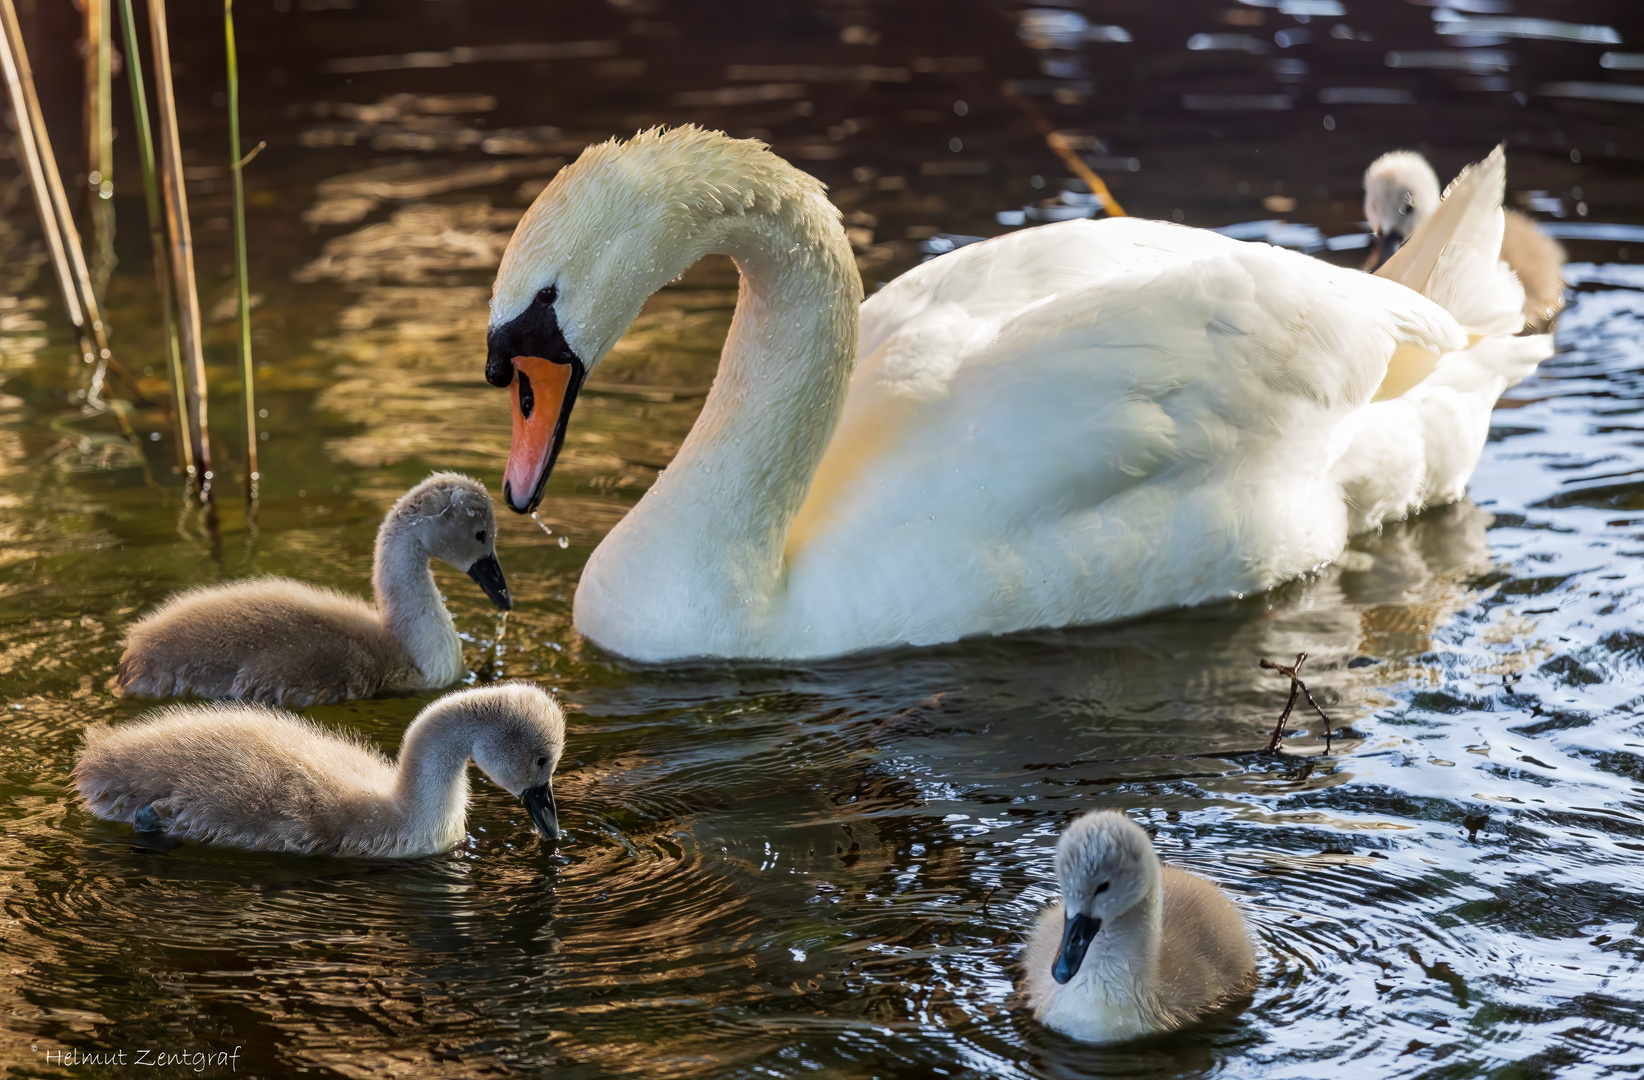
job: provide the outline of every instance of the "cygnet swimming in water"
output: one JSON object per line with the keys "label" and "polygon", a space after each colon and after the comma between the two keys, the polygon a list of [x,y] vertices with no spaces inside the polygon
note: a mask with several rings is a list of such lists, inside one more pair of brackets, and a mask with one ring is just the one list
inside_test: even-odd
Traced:
{"label": "cygnet swimming in water", "polygon": [[[1411,151],[1393,151],[1377,159],[1364,173],[1364,212],[1376,240],[1366,269],[1375,270],[1385,262],[1439,206],[1442,197],[1436,173],[1421,154]],[[1544,332],[1563,305],[1562,269],[1566,258],[1562,245],[1542,231],[1532,220],[1514,210],[1506,210],[1500,258],[1516,273],[1525,292],[1524,313],[1528,330],[1535,333]]]}
{"label": "cygnet swimming in water", "polygon": [[406,729],[397,764],[355,736],[343,735],[294,714],[255,704],[212,704],[168,707],[132,724],[89,727],[71,775],[80,795],[95,816],[133,823],[140,832],[241,849],[364,857],[409,857],[445,851],[463,838],[469,790],[467,766],[471,758],[498,786],[523,799],[538,830],[549,839],[560,835],[550,781],[564,744],[564,718],[558,704],[543,690],[525,683],[506,683],[450,693],[427,706]]}
{"label": "cygnet swimming in water", "polygon": [[1201,878],[1161,864],[1145,831],[1118,812],[1089,812],[1069,825],[1059,839],[1054,863],[1063,899],[1044,910],[1025,948],[1023,992],[1036,1020],[1075,1039],[1096,1043],[1118,1042],[1178,1028],[1251,989],[1255,979],[1255,957],[1249,933],[1237,909],[1216,886]]}
{"label": "cygnet swimming in water", "polygon": [[495,552],[495,518],[491,500],[482,483],[455,473],[434,473],[399,499],[386,516],[377,534],[373,574],[375,606],[348,595],[276,576],[198,588],[176,595],[130,629],[119,667],[116,690],[133,697],[197,696],[253,700],[300,707],[406,690],[441,688],[454,682],[465,672],[459,638],[430,571],[430,558],[438,558],[468,573],[501,610],[514,606]]}

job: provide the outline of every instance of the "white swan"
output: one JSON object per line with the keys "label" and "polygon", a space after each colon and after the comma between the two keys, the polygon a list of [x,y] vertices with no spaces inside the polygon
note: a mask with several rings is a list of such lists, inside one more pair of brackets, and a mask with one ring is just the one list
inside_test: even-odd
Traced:
{"label": "white swan", "polygon": [[1212,882],[1161,864],[1145,831],[1120,813],[1090,812],[1069,825],[1058,842],[1055,863],[1063,899],[1045,909],[1030,936],[1024,955],[1023,994],[1037,1020],[1082,1041],[1104,1043],[1123,1041],[1180,1027],[1250,990],[1255,980],[1255,957],[1249,933],[1238,910]]}
{"label": "white swan", "polygon": [[517,512],[536,506],[565,432],[577,389],[655,291],[707,252],[731,255],[744,277],[713,391],[674,461],[587,561],[574,602],[576,628],[606,650],[648,662],[693,656],[812,657],[1038,627],[1103,621],[1263,589],[1337,558],[1349,533],[1460,495],[1482,447],[1494,398],[1551,350],[1545,339],[1508,339],[1522,324],[1517,283],[1495,271],[1504,160],[1498,150],[1450,200],[1458,212],[1433,216],[1442,239],[1409,245],[1392,269],[1452,310],[1396,283],[1204,231],[1128,218],[1047,225],[965,247],[898,278],[858,308],[861,283],[838,217],[819,183],[753,142],[687,127],[593,147],[546,188],[521,221],[501,262],[492,301],[487,378],[514,388],[514,438],[503,494]]}
{"label": "white swan", "polygon": [[466,571],[500,609],[511,609],[512,599],[495,553],[494,509],[483,484],[458,473],[434,473],[394,503],[378,532],[373,569],[375,608],[354,597],[286,578],[268,577],[193,589],[174,596],[129,629],[115,688],[128,697],[160,697],[189,694],[303,706],[371,696],[398,690],[442,688],[464,674],[460,640],[428,565],[436,557]]}
{"label": "white swan", "polygon": [[[1376,240],[1367,269],[1376,269],[1386,261],[1438,207],[1442,198],[1436,174],[1423,156],[1413,151],[1393,151],[1379,157],[1364,173],[1364,211]],[[1527,217],[1515,211],[1506,210],[1499,257],[1517,274],[1525,295],[1523,311],[1527,326],[1537,333],[1545,330],[1563,307],[1562,269],[1566,258],[1563,247]]]}
{"label": "white swan", "polygon": [[549,839],[559,835],[550,781],[564,747],[564,718],[558,704],[543,690],[521,682],[452,692],[427,706],[406,730],[397,764],[358,738],[341,735],[294,714],[248,703],[167,707],[134,724],[89,727],[71,776],[81,797],[95,815],[175,838],[243,849],[369,857],[408,857],[446,850],[463,838],[468,796],[467,762],[474,760],[500,787],[523,799],[538,830]]}

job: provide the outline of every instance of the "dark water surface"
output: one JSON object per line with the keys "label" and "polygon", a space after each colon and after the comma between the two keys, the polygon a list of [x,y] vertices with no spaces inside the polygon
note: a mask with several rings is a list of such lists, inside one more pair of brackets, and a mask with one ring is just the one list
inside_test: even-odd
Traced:
{"label": "dark water surface", "polygon": [[[254,529],[242,502],[218,27],[213,5],[175,6],[179,82],[209,341],[220,507],[215,525],[184,503],[166,414],[120,403],[92,413],[24,190],[0,218],[0,697],[0,1068],[21,1075],[131,1075],[135,1066],[64,1066],[63,1053],[232,1053],[241,1075],[874,1076],[1605,1077],[1644,1071],[1644,631],[1638,626],[1644,557],[1644,21],[1632,2],[1286,0],[1028,7],[982,3],[689,4],[668,0],[572,5],[282,1],[243,6],[248,136],[271,144],[248,172],[264,482]],[[584,395],[538,522],[505,514],[498,548],[521,604],[504,625],[469,580],[439,566],[477,680],[532,678],[558,690],[572,720],[557,786],[567,842],[545,851],[518,804],[479,779],[466,843],[436,859],[375,863],[153,848],[73,805],[66,777],[83,726],[140,714],[108,692],[124,627],[175,588],[275,572],[365,592],[375,525],[394,497],[433,468],[462,468],[497,488],[508,439],[506,396],[481,381],[489,275],[526,200],[589,140],[689,119],[760,137],[832,186],[871,288],[960,237],[1091,210],[1013,96],[1065,131],[1133,213],[1248,230],[1355,262],[1360,171],[1383,149],[1420,145],[1445,175],[1507,139],[1511,197],[1567,239],[1576,287],[1558,327],[1558,355],[1503,402],[1469,500],[1358,540],[1342,565],[1272,594],[1114,627],[1021,636],[801,666],[629,667],[579,640],[569,605],[585,557],[670,459],[701,405],[735,299],[734,267],[707,263],[655,298]],[[1154,830],[1163,856],[1225,885],[1262,938],[1261,984],[1249,1003],[1188,1032],[1117,1049],[1085,1048],[1039,1028],[1012,1006],[1016,954],[1038,908],[1052,898],[1051,844],[1069,814],[1120,807]],[[119,265],[107,289],[114,347],[156,399],[166,395],[135,167],[116,170]],[[76,82],[69,5],[21,5],[60,147],[73,154]],[[1283,755],[1261,754],[1287,686],[1256,663],[1306,650],[1315,695],[1345,732],[1324,755],[1320,722],[1297,714]],[[313,710],[391,748],[428,695]],[[191,1061],[138,1075],[196,1075]]]}

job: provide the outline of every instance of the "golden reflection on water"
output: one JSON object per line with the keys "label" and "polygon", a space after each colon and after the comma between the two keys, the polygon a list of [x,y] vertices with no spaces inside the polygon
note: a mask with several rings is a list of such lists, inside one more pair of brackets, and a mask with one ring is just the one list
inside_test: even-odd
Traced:
{"label": "golden reflection on water", "polygon": [[[466,283],[474,270],[493,270],[521,212],[471,202],[459,204],[414,203],[394,211],[388,218],[327,240],[321,255],[299,271],[299,280],[344,282],[353,298],[338,316],[334,335],[314,341],[314,348],[334,358],[333,380],[316,399],[319,408],[350,420],[355,431],[327,442],[327,453],[362,470],[362,493],[391,501],[400,481],[382,472],[405,460],[440,461],[443,466],[494,478],[509,450],[508,398],[481,379],[490,289]],[[593,543],[614,525],[673,456],[706,397],[735,300],[736,270],[726,259],[709,259],[653,298],[585,386],[539,518],[550,528],[581,543]]]}
{"label": "golden reflection on water", "polygon": [[301,282],[332,280],[354,283],[394,282],[412,284],[435,280],[448,283],[457,272],[494,270],[522,211],[492,208],[486,200],[453,205],[418,203],[395,210],[389,219],[327,241],[321,255],[294,276]]}
{"label": "golden reflection on water", "polygon": [[[1638,969],[1624,881],[1627,865],[1569,838],[1627,833],[1630,719],[1603,713],[1637,678],[1623,646],[1608,650],[1605,683],[1563,683],[1542,661],[1585,662],[1589,609],[1500,604],[1495,579],[1561,558],[1608,535],[1578,510],[1530,511],[1578,534],[1571,540],[1498,522],[1468,502],[1356,540],[1348,559],[1271,594],[1111,627],[1040,633],[793,668],[630,669],[580,642],[569,612],[582,560],[671,460],[711,385],[739,282],[728,260],[708,259],[657,295],[585,385],[538,522],[503,513],[500,549],[522,607],[502,621],[459,571],[436,566],[477,679],[528,677],[558,688],[571,708],[571,747],[557,782],[571,842],[557,854],[539,846],[515,801],[477,780],[468,841],[450,856],[381,868],[150,848],[72,805],[64,777],[82,724],[141,713],[106,690],[125,626],[174,587],[269,570],[364,594],[380,515],[423,469],[457,467],[496,487],[508,446],[508,395],[482,382],[489,279],[521,209],[586,142],[647,123],[695,120],[760,139],[827,180],[869,287],[940,248],[943,235],[1095,213],[998,93],[1002,79],[1039,101],[1133,210],[1214,222],[1257,216],[1284,179],[1286,213],[1336,233],[1356,219],[1357,150],[1254,134],[1226,113],[1185,140],[1114,112],[1102,64],[1134,44],[1078,15],[1008,11],[999,25],[1034,52],[1018,71],[979,36],[906,50],[891,7],[827,24],[818,47],[759,54],[731,35],[685,74],[620,53],[698,29],[609,5],[631,33],[536,66],[448,42],[353,41],[317,102],[285,117],[301,168],[252,191],[254,253],[266,253],[256,214],[310,229],[254,277],[260,387],[273,414],[260,535],[245,532],[229,487],[217,530],[178,510],[165,442],[142,444],[162,482],[150,487],[115,418],[81,413],[60,319],[37,276],[43,253],[0,215],[0,353],[22,396],[0,396],[0,597],[11,607],[0,649],[5,827],[0,834],[0,1035],[97,1043],[130,1031],[212,1047],[245,1041],[257,1071],[433,1077],[578,1071],[653,1077],[827,1071],[929,1076],[937,1065],[970,1075],[1212,1072],[1272,1058],[1297,1075],[1311,1047],[1345,1061],[1386,1046],[1374,1068],[1496,1067],[1514,1032],[1570,1047],[1601,1026],[1580,1052],[1620,1062],[1633,1026],[1589,1020]],[[1048,851],[1066,814],[1101,805],[1145,818],[1169,858],[1232,886],[1269,945],[1264,987],[1245,1014],[1157,1045],[1099,1054],[1059,1043],[1008,1006],[1018,937],[1051,893]],[[141,261],[120,271],[119,342],[152,398],[167,396]],[[1298,709],[1284,755],[1254,755],[1287,697],[1287,681],[1255,665],[1308,651],[1308,684],[1342,733],[1325,757],[1316,716]],[[405,697],[314,710],[390,749],[424,699]],[[224,169],[200,163],[191,172],[205,250],[225,234]],[[1557,993],[1502,976],[1517,951],[1570,953]],[[1403,954],[1415,939],[1488,1004],[1468,1010]],[[231,317],[207,327],[211,377],[233,404],[233,327]],[[1550,190],[1572,182],[1562,144],[1515,159]],[[1594,348],[1619,380],[1592,392],[1621,409],[1630,336]],[[1563,715],[1544,728],[1498,681],[1516,674]],[[1576,795],[1522,769],[1516,743],[1571,777],[1588,754]],[[220,254],[201,258],[213,318],[233,314]],[[1550,461],[1584,430],[1517,436]],[[1180,51],[1143,83],[1207,77]],[[1547,379],[1524,411],[1542,425],[1562,389]],[[1359,146],[1375,142],[1374,118],[1334,110]],[[1282,11],[1236,11],[1268,41]],[[629,101],[610,81],[668,74]],[[1474,841],[1456,823],[1508,805]],[[139,431],[165,433],[164,413],[136,411]],[[1619,433],[1604,452],[1632,461]]]}

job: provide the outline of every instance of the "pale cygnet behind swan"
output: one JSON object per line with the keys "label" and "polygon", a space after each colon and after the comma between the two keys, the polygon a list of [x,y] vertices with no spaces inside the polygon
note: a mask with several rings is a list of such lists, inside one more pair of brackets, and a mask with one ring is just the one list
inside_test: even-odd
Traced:
{"label": "pale cygnet behind swan", "polygon": [[[1438,178],[1424,156],[1412,151],[1392,151],[1377,159],[1364,174],[1364,210],[1376,241],[1367,269],[1378,269],[1438,207],[1442,199]],[[1530,219],[1515,211],[1506,209],[1500,256],[1518,277],[1524,291],[1524,313],[1527,327],[1533,332],[1543,332],[1562,307],[1564,248]]]}
{"label": "pale cygnet behind swan", "polygon": [[190,694],[301,706],[374,696],[388,691],[443,688],[464,674],[460,642],[428,565],[436,557],[468,573],[500,609],[511,609],[512,600],[495,553],[495,521],[491,499],[481,483],[453,472],[433,474],[394,503],[377,534],[373,574],[375,607],[354,597],[277,576],[199,588],[176,595],[129,630],[116,688],[129,696],[160,697]]}
{"label": "pale cygnet behind swan", "polygon": [[355,736],[342,735],[294,714],[254,704],[173,705],[130,725],[89,727],[71,778],[92,813],[175,838],[243,849],[369,857],[409,857],[446,850],[463,838],[469,789],[467,767],[471,758],[497,785],[524,800],[540,833],[554,839],[559,833],[550,780],[564,748],[564,718],[558,704],[543,690],[520,682],[452,692],[427,706],[406,730],[397,764]]}
{"label": "pale cygnet behind swan", "polygon": [[1026,946],[1023,991],[1036,1019],[1050,1027],[1087,1042],[1117,1042],[1180,1027],[1251,989],[1255,978],[1255,957],[1248,930],[1235,906],[1209,881],[1161,864],[1145,831],[1117,812],[1090,812],[1069,825],[1058,842],[1055,864],[1063,899],[1043,912]]}

